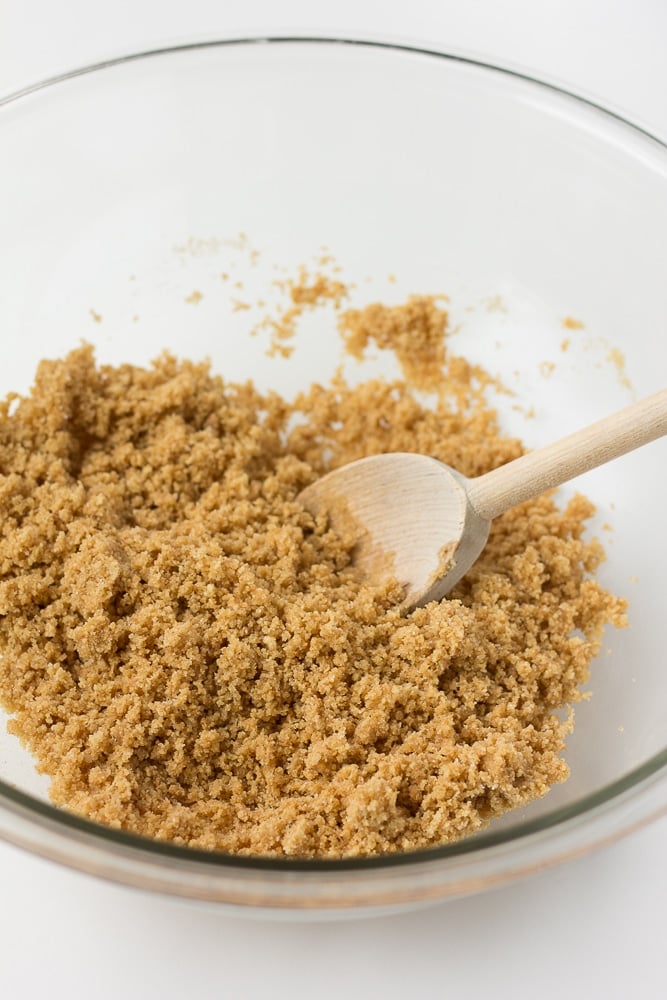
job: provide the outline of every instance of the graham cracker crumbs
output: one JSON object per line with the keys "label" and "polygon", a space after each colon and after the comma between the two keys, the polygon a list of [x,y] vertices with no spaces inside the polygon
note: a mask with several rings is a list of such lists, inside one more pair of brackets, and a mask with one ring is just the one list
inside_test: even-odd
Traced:
{"label": "graham cracker crumbs", "polygon": [[556,367],[554,362],[545,360],[539,364],[539,370],[541,374],[544,378],[549,378],[553,373]]}
{"label": "graham cracker crumbs", "polygon": [[[253,330],[254,334],[261,329],[269,329],[270,336],[269,356],[279,355],[288,358],[294,349],[289,342],[295,335],[298,320],[305,311],[326,303],[331,303],[336,308],[340,308],[342,301],[348,294],[348,287],[341,281],[319,272],[312,274],[305,267],[301,267],[296,279],[274,282],[277,287],[288,292],[290,304],[275,317],[267,317]],[[321,264],[328,263],[333,259],[328,254],[319,258]]]}
{"label": "graham cracker crumbs", "polygon": [[569,349],[571,342],[570,338],[566,337],[562,341],[560,345],[561,352],[565,352]]}
{"label": "graham cracker crumbs", "polygon": [[562,321],[562,326],[567,329],[572,330],[577,330],[584,329],[585,325],[583,322],[570,316],[566,316]]}
{"label": "graham cracker crumbs", "polygon": [[102,315],[97,312],[91,308],[89,311],[91,317],[95,323],[101,323],[103,318]]}
{"label": "graham cracker crumbs", "polygon": [[203,293],[200,291],[195,289],[185,298],[185,302],[191,304],[198,304],[203,298]]}
{"label": "graham cracker crumbs", "polygon": [[373,341],[378,348],[395,352],[407,381],[418,388],[431,389],[439,385],[445,360],[445,339],[448,321],[447,313],[438,305],[438,296],[412,295],[404,306],[394,307],[373,302],[362,309],[350,309],[341,316],[339,324],[346,349],[356,358],[362,359],[369,342]]}
{"label": "graham cracker crumbs", "polygon": [[[427,453],[474,477],[521,454],[519,442],[503,437],[470,366],[445,356],[437,400],[426,408],[404,381],[314,386],[293,403],[213,375],[208,365],[161,355],[150,368],[99,366],[87,345],[60,360],[40,362],[31,394],[0,403],[0,698],[13,717],[10,724],[50,778],[54,803],[109,825],[185,845],[249,854],[348,856],[400,851],[449,842],[478,831],[493,817],[542,795],[569,773],[561,753],[573,720],[560,711],[580,699],[606,623],[624,624],[624,604],[593,579],[603,549],[582,534],[594,507],[579,495],[561,511],[549,494],[497,518],[482,556],[449,598],[401,616],[401,590],[391,579],[374,588],[356,578],[349,546],[298,504],[298,492],[327,469],[376,452],[410,450]],[[432,305],[411,300],[402,308],[419,344],[432,345],[432,329],[445,330]],[[378,342],[403,324],[376,309],[378,330],[365,315],[365,336]]]}

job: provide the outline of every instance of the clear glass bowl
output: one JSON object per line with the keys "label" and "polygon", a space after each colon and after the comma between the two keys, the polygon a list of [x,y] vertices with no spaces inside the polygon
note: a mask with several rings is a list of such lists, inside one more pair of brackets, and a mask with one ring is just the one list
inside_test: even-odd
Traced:
{"label": "clear glass bowl", "polygon": [[[398,299],[409,292],[445,292],[450,296],[455,348],[500,375],[517,393],[499,402],[503,425],[533,447],[662,386],[667,362],[667,149],[655,139],[603,109],[539,81],[460,58],[394,46],[344,41],[259,39],[180,47],[90,67],[9,98],[0,109],[1,392],[28,389],[38,359],[63,354],[83,338],[93,342],[101,359],[145,363],[165,347],[190,357],[210,356],[217,371],[288,392],[331,373],[340,356],[333,319],[309,318],[293,360],[267,358],[265,337],[247,335],[253,319],[232,298],[254,297],[319,254],[334,254],[359,299]],[[611,635],[591,675],[592,698],[577,707],[577,726],[566,751],[573,776],[538,802],[493,824],[488,831],[448,847],[388,857],[341,861],[242,859],[151,842],[80,819],[48,805],[47,783],[14,738],[0,736],[0,835],[36,853],[119,882],[235,908],[280,912],[372,912],[478,891],[589,850],[634,828],[667,809],[667,674],[663,633],[667,579],[664,534],[665,441],[660,442],[583,478],[578,484],[600,507],[594,530],[605,537],[609,558],[601,573],[604,583],[630,599],[630,629]],[[564,330],[567,316],[583,321],[584,328]]]}

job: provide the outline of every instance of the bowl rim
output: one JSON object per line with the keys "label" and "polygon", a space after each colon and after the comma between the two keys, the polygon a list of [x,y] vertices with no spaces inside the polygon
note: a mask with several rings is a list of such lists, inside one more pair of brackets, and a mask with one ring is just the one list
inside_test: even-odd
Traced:
{"label": "bowl rim", "polygon": [[[492,854],[504,856],[501,873],[483,879],[484,885],[507,880],[530,869],[514,850],[521,844],[533,845],[534,865],[541,867],[587,851],[667,813],[667,747],[618,779],[571,803],[503,830],[482,832],[450,844],[377,856],[332,858],[244,856],[187,847],[147,838],[71,814],[0,780],[0,837],[45,857],[122,882],[171,893],[228,901],[233,897],[226,882],[214,888],[216,872],[312,877],[358,872],[381,874],[423,866],[430,870],[441,861],[471,862],[464,867],[469,880],[475,859]],[[650,141],[659,154],[667,154],[667,142],[619,113],[558,83],[550,83],[528,72],[465,55],[400,42],[350,37],[291,33],[233,37],[184,43],[135,51],[79,67],[42,79],[0,98],[0,109],[57,85],[88,74],[142,60],[207,49],[289,45],[367,48],[430,58],[495,73],[562,96]],[[194,866],[213,878],[207,894],[189,892],[174,874],[181,862],[191,874]],[[437,896],[461,894],[461,870],[454,879],[442,879]],[[556,851],[552,850],[560,832],[567,835],[577,830],[577,843]],[[107,865],[94,853],[84,856],[96,844],[114,855]],[[127,871],[125,867],[132,858],[145,867],[141,879]],[[312,905],[290,897],[288,902],[274,900],[272,905]],[[56,834],[57,845],[49,847],[47,836]],[[415,898],[404,885],[402,899]],[[578,835],[588,827],[589,833],[583,840]],[[360,905],[356,899],[341,905]],[[599,828],[602,817],[607,828]],[[623,810],[632,800],[634,807]]]}

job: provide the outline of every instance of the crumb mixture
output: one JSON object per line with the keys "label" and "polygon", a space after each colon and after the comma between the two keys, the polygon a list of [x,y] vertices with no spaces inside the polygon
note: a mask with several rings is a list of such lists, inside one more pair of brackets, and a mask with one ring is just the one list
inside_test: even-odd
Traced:
{"label": "crumb mixture", "polygon": [[578,496],[560,511],[548,495],[497,518],[482,556],[449,598],[401,616],[397,583],[373,587],[358,581],[345,543],[300,507],[296,494],[326,469],[376,451],[423,451],[475,476],[519,455],[520,443],[503,437],[469,366],[442,350],[447,319],[436,303],[412,300],[403,306],[367,310],[356,336],[398,349],[410,371],[420,366],[408,349],[413,334],[442,369],[438,402],[426,408],[404,381],[316,386],[292,403],[212,375],[208,366],[163,355],[150,368],[97,366],[90,346],[40,365],[29,397],[10,396],[0,408],[0,698],[13,717],[10,723],[50,778],[53,802],[102,823],[186,845],[249,854],[348,856],[407,850],[451,841],[481,829],[492,817],[541,795],[568,774],[561,754],[575,703],[607,622],[622,624],[624,606],[593,579],[603,550],[582,535],[592,504]]}

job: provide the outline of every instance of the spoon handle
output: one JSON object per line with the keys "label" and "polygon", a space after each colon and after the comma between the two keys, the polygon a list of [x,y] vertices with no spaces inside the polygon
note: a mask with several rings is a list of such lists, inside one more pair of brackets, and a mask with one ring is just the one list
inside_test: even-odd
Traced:
{"label": "spoon handle", "polygon": [[594,468],[667,434],[667,392],[666,388],[556,442],[520,457],[495,470],[469,481],[467,487],[468,498],[473,507],[484,520],[491,520],[517,505]]}

